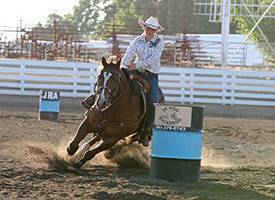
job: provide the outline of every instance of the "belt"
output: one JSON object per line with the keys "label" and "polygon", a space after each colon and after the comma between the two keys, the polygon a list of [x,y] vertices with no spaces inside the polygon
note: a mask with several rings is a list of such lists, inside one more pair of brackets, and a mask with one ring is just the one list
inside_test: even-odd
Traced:
{"label": "belt", "polygon": [[148,75],[152,74],[150,75],[158,75],[147,70],[146,71],[145,69],[144,74]]}

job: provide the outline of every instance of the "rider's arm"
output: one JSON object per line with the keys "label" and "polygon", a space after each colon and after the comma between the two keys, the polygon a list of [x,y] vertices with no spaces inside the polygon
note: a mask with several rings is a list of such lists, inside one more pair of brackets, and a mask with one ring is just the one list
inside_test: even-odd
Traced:
{"label": "rider's arm", "polygon": [[155,48],[153,52],[150,56],[143,60],[140,60],[135,63],[137,68],[141,68],[142,67],[151,71],[154,67],[159,66],[160,60],[164,47],[164,40],[161,40],[156,46],[151,48]]}
{"label": "rider's arm", "polygon": [[131,43],[127,49],[124,56],[123,57],[121,62],[125,68],[126,67],[129,65],[136,53],[136,38],[135,40],[131,42]]}

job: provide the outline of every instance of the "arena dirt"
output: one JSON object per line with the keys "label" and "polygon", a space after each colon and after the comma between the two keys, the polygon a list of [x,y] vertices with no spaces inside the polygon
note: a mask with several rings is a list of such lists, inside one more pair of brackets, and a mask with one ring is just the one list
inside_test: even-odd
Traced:
{"label": "arena dirt", "polygon": [[65,151],[67,145],[73,136],[84,114],[80,112],[72,112],[60,113],[59,122],[39,121],[37,112],[21,109],[17,109],[5,107],[0,109],[0,199],[191,199],[256,199],[275,199],[275,167],[275,125],[273,120],[261,119],[206,117],[204,123],[203,156],[202,164],[201,181],[193,184],[183,183],[175,183],[162,180],[149,179],[150,149],[136,144],[120,148],[116,156],[109,160],[101,153],[85,165],[82,170],[76,170],[68,164],[78,159],[81,155],[72,158],[68,157]]}

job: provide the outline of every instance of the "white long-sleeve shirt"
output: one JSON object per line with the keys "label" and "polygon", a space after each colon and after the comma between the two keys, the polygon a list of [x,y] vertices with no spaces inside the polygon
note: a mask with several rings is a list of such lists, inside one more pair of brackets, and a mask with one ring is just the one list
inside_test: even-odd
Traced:
{"label": "white long-sleeve shirt", "polygon": [[161,54],[162,54],[164,47],[164,40],[159,36],[155,34],[151,40],[147,42],[146,43],[145,34],[144,32],[142,35],[136,37],[131,43],[127,49],[125,54],[122,59],[122,63],[125,67],[130,64],[135,55],[136,57],[134,62],[136,66],[136,68],[143,68],[153,73],[158,74],[160,71],[161,64],[160,63]]}

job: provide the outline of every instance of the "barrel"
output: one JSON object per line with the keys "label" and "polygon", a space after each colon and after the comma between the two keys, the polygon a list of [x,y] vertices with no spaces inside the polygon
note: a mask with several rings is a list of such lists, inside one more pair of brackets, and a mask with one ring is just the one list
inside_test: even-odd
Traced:
{"label": "barrel", "polygon": [[199,182],[200,177],[202,153],[203,128],[203,107],[201,106],[178,105],[156,104],[155,121],[155,127],[153,130],[151,158],[150,173],[150,178],[157,178],[174,182]]}
{"label": "barrel", "polygon": [[39,120],[45,120],[54,121],[58,121],[60,108],[60,92],[58,91],[44,90],[40,90],[39,107]]}

